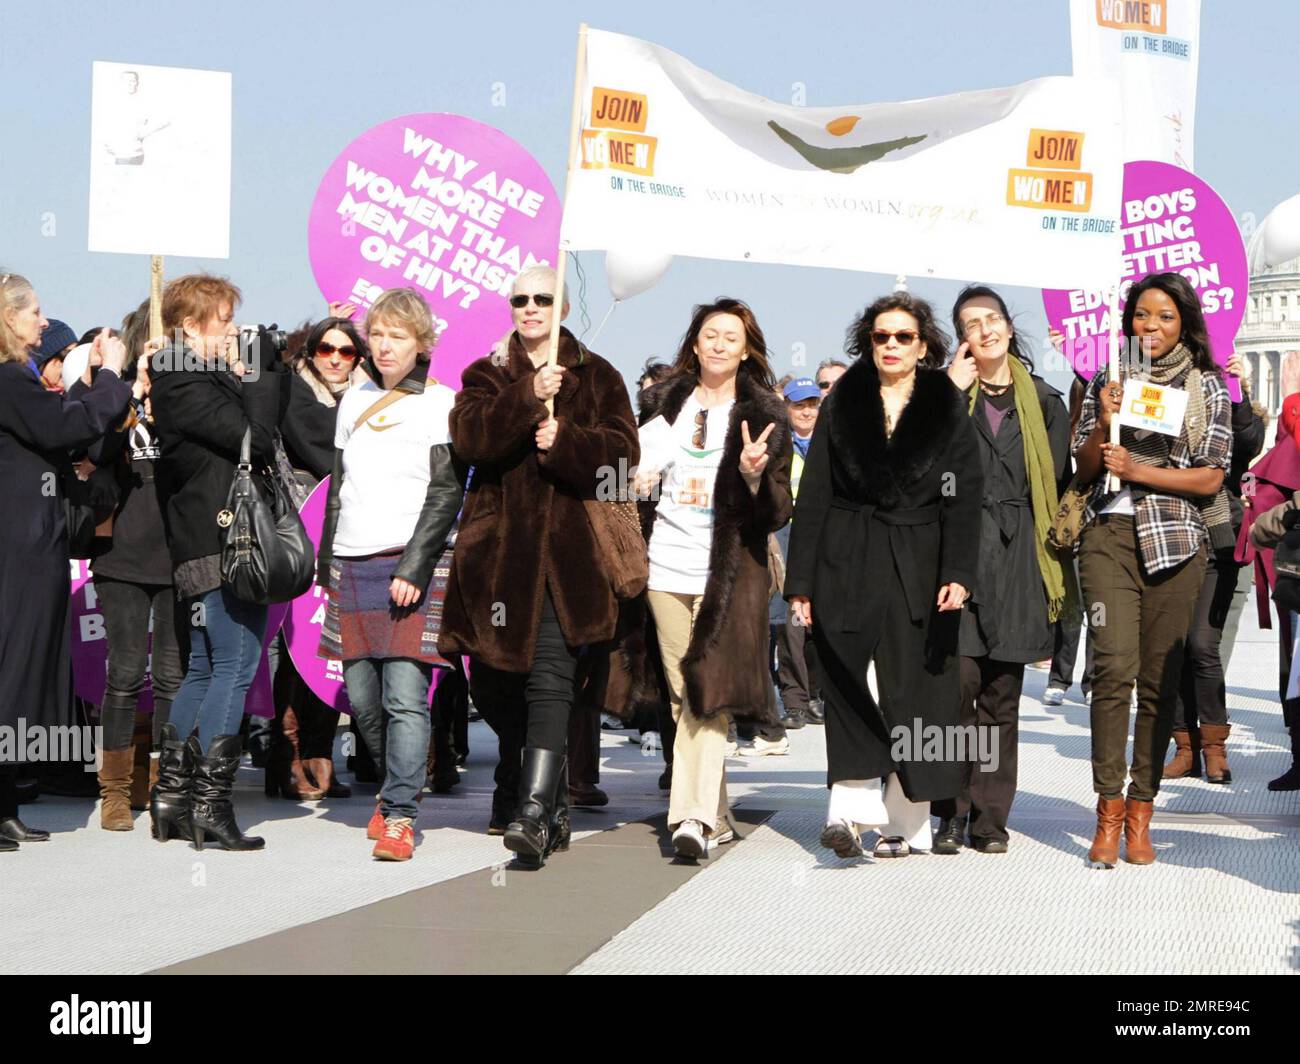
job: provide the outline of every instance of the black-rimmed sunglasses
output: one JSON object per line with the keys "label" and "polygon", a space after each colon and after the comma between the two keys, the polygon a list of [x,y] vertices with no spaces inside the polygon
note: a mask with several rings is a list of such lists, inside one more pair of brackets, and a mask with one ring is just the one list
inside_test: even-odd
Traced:
{"label": "black-rimmed sunglasses", "polygon": [[554,306],[554,295],[546,293],[537,293],[535,294],[520,294],[512,296],[509,301],[511,307],[515,309],[523,309],[528,305],[530,300],[535,301],[536,305],[543,308]]}

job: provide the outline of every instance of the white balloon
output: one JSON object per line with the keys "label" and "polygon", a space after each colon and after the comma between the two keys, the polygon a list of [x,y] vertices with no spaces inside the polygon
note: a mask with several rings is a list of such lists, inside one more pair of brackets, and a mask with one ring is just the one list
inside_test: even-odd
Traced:
{"label": "white balloon", "polygon": [[75,382],[82,377],[89,362],[92,346],[90,342],[76,347],[65,356],[62,367],[62,381],[65,392],[70,389]]}
{"label": "white balloon", "polygon": [[1267,215],[1260,227],[1260,243],[1265,267],[1270,268],[1300,257],[1300,195],[1296,195],[1282,202]]}
{"label": "white balloon", "polygon": [[606,252],[605,267],[609,287],[616,301],[626,300],[651,288],[660,280],[672,262],[672,256],[660,253],[611,249]]}

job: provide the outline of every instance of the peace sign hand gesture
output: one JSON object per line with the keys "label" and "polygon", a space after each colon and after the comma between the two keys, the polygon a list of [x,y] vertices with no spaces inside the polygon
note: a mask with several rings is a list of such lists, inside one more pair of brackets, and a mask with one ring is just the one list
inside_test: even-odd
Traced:
{"label": "peace sign hand gesture", "polygon": [[743,445],[739,463],[740,472],[753,489],[758,482],[770,459],[765,443],[775,427],[775,423],[770,423],[756,439],[751,439],[747,421],[742,421],[742,435]]}

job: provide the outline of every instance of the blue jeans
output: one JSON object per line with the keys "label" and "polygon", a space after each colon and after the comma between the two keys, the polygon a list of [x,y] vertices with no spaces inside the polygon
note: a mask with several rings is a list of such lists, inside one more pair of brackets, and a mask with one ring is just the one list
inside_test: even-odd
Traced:
{"label": "blue jeans", "polygon": [[380,810],[385,817],[416,818],[418,798],[426,782],[431,730],[431,720],[428,698],[433,665],[409,659],[377,659],[363,658],[344,661],[344,677],[353,718],[376,763],[383,766],[384,780],[380,795]]}
{"label": "blue jeans", "polygon": [[182,606],[188,613],[187,622],[190,626],[190,650],[189,667],[172,707],[171,720],[183,740],[197,727],[200,746],[206,753],[214,737],[238,734],[247,695],[261,660],[268,613],[267,607],[241,601],[223,587],[186,601]]}

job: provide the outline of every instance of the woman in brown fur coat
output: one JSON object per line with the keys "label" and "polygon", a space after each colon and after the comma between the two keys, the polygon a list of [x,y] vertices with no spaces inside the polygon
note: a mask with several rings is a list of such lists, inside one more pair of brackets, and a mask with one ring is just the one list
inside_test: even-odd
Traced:
{"label": "woman in brown fur coat", "polygon": [[439,639],[441,653],[470,655],[473,702],[498,735],[501,755],[491,823],[504,833],[506,846],[528,863],[540,863],[552,850],[568,846],[566,742],[580,648],[612,639],[619,611],[583,501],[595,499],[601,481],[622,475],[638,462],[639,448],[629,396],[619,371],[561,329],[558,366],[546,365],[556,280],[554,270],[536,267],[519,274],[510,299],[515,330],[497,350],[467,367],[449,422],[455,452],[474,468],[461,522]]}

